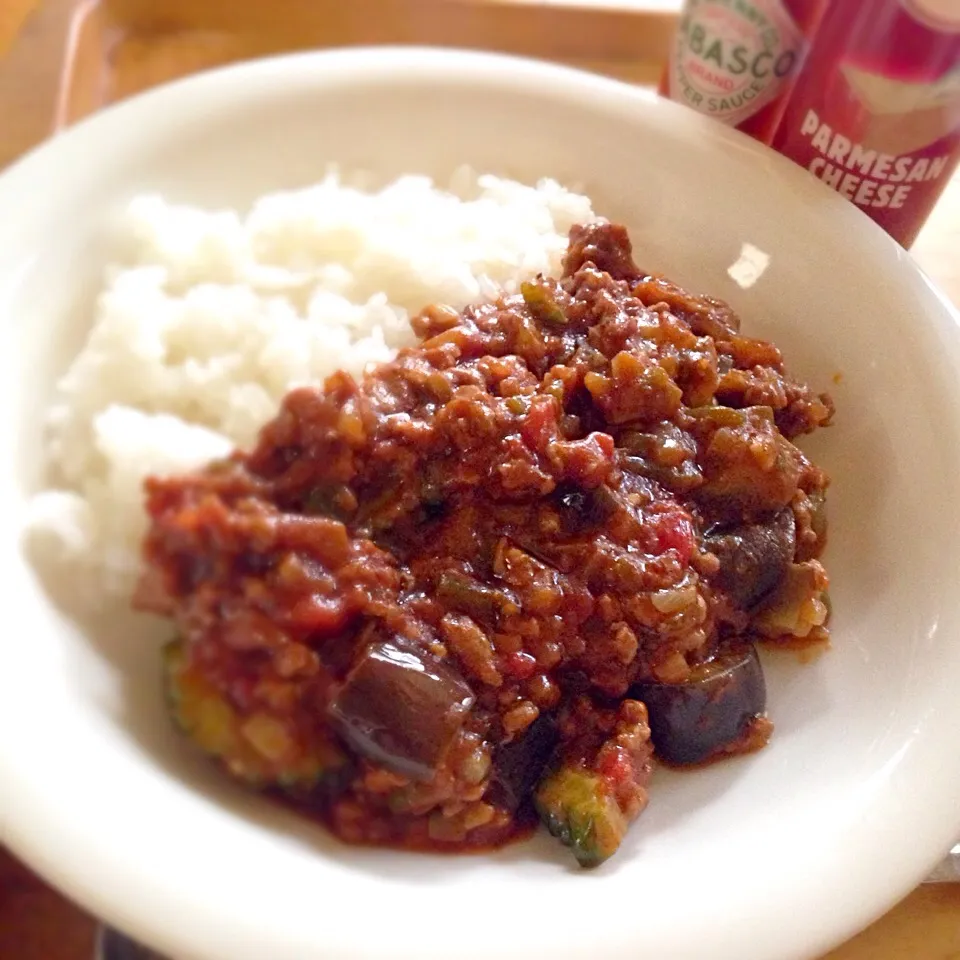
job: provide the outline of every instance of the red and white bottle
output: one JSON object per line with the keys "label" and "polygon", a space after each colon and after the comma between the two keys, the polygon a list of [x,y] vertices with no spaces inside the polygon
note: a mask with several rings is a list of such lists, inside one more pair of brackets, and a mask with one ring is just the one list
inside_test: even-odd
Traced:
{"label": "red and white bottle", "polygon": [[686,0],[660,90],[662,94],[736,128],[767,144],[771,141],[819,24],[829,0]]}
{"label": "red and white bottle", "polygon": [[904,246],[909,248],[960,160],[960,0],[832,0],[801,78],[785,110],[772,145],[861,208]]}

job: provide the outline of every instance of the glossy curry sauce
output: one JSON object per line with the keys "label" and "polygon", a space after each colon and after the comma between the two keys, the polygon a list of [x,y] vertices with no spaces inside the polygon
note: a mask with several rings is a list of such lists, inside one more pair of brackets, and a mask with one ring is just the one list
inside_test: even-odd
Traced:
{"label": "glossy curry sauce", "polygon": [[[463,311],[431,306],[412,322],[420,342],[357,381],[339,372],[322,386],[292,391],[253,449],[190,476],[148,480],[149,532],[137,605],[172,619],[179,640],[166,656],[171,710],[186,733],[235,775],[257,787],[280,789],[318,813],[346,841],[460,849],[502,843],[529,822],[532,797],[553,831],[591,863],[609,854],[644,805],[654,751],[643,690],[689,691],[720,673],[708,665],[759,638],[823,643],[826,577],[817,559],[823,546],[825,476],[791,441],[831,420],[832,403],[787,375],[776,346],[740,335],[738,319],[724,303],[690,294],[637,268],[623,227],[597,224],[573,228],[562,277],[524,284],[521,293]],[[770,733],[759,703],[715,742],[693,746],[705,756],[761,745]],[[595,835],[584,840],[565,786],[585,784],[605,814],[588,818]],[[564,788],[544,779],[560,772]]]}

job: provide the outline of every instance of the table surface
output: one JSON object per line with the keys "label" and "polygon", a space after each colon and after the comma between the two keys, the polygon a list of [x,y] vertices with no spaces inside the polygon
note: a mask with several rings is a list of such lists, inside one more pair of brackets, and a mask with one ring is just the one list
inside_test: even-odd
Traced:
{"label": "table surface", "polygon": [[[94,921],[51,889],[0,848],[0,957],[4,960],[90,960],[93,945]],[[960,960],[960,883],[923,886],[912,893],[894,909],[848,943],[829,954],[824,960]],[[953,180],[912,251],[921,266],[957,304],[960,298],[960,173]],[[0,0],[0,53],[6,50],[38,0]],[[661,10],[666,5],[664,0],[649,0]],[[537,0],[511,0],[511,2],[541,2]],[[0,122],[0,142],[5,136]],[[611,6],[624,1],[609,0]]]}

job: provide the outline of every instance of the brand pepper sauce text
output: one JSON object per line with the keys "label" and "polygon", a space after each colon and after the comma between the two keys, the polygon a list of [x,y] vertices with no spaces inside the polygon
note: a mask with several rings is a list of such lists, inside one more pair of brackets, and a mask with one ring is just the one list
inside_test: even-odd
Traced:
{"label": "brand pepper sauce text", "polygon": [[[745,44],[725,44],[723,39],[710,36],[701,24],[686,26],[687,47],[698,59],[690,59],[686,64],[678,64],[678,80],[681,84],[683,97],[692,106],[712,114],[726,114],[741,109],[752,100],[764,94],[772,81],[779,81],[789,76],[797,65],[798,53],[795,49],[777,50],[778,35],[775,29],[770,28],[761,34],[762,48],[754,52]],[[692,74],[724,91],[726,95],[706,96],[687,79],[687,73]],[[748,85],[737,90],[734,77],[748,77]]]}

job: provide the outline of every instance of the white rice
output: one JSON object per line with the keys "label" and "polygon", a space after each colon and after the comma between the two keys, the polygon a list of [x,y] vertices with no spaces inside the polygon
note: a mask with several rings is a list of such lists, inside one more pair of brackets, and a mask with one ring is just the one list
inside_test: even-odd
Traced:
{"label": "white rice", "polygon": [[407,318],[430,302],[445,302],[458,308],[515,289],[524,278],[559,271],[570,225],[594,219],[590,200],[546,179],[533,186],[461,169],[445,191],[423,176],[404,176],[376,192],[350,186],[333,170],[315,187],[263,196],[245,217],[235,210],[215,212],[173,204],[156,195],[134,199],[127,213],[129,261],[109,267],[87,342],[60,383],[48,414],[47,457],[54,488],[33,497],[28,524],[32,545],[71,567],[92,599],[128,597],[138,575],[140,543],[145,530],[142,485],[145,476],[191,470],[238,447],[249,447],[291,386],[318,382],[340,367],[358,376],[369,363],[387,360],[413,337]]}

